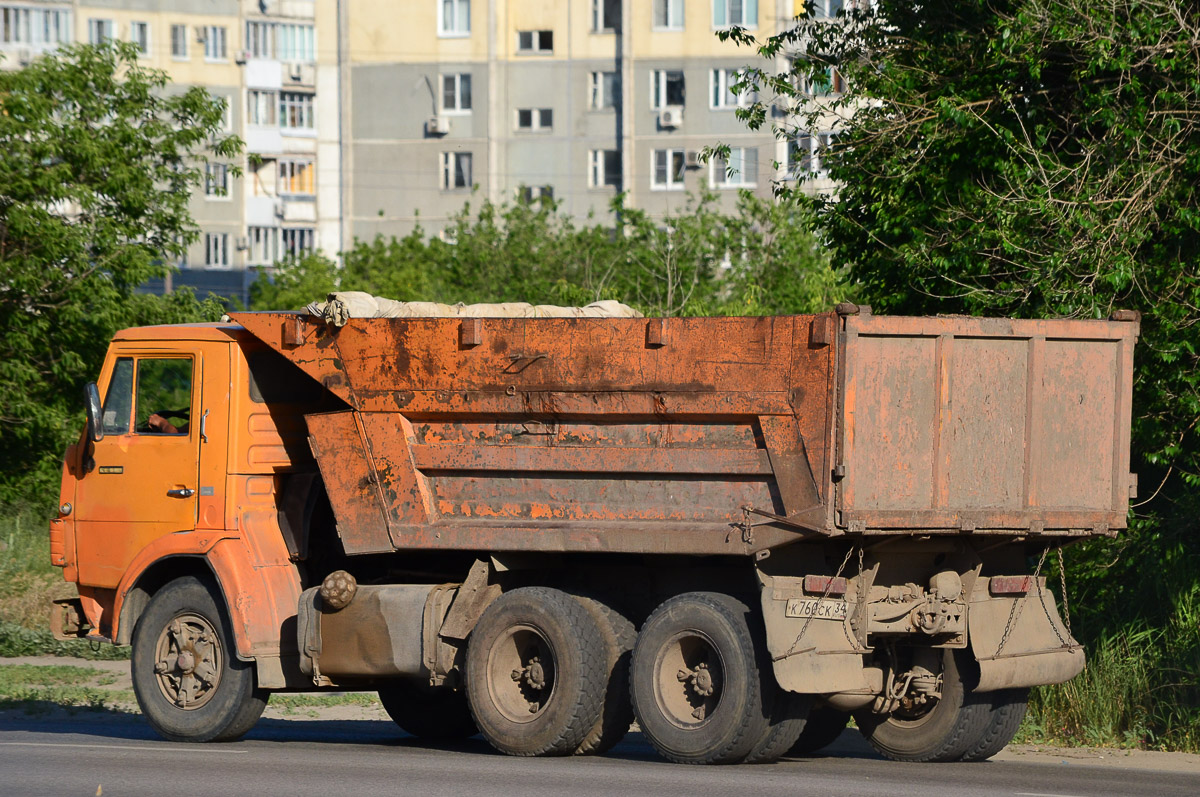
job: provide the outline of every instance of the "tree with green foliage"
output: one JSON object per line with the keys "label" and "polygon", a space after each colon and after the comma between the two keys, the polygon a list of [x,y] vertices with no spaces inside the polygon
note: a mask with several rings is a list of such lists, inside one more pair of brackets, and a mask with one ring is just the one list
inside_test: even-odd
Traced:
{"label": "tree with green foliage", "polygon": [[[745,82],[759,86],[764,102],[741,114],[753,127],[767,123],[769,102],[800,110],[786,133],[838,130],[820,160],[839,186],[837,194],[808,192],[804,183],[779,187],[782,198],[809,212],[867,303],[890,313],[961,313],[999,316],[1105,318],[1117,307],[1142,311],[1142,340],[1136,352],[1134,458],[1145,497],[1129,534],[1072,553],[1077,612],[1092,638],[1119,639],[1151,628],[1158,650],[1139,712],[1154,721],[1129,720],[1111,739],[1130,733],[1194,746],[1200,738],[1200,557],[1195,517],[1200,479],[1200,174],[1200,6],[1186,0],[933,0],[919,3],[880,0],[864,11],[848,4],[837,20],[800,18],[794,27],[759,43],[742,29],[724,35],[755,47],[762,57],[787,56],[783,73],[748,69]],[[845,93],[830,96],[818,89],[836,67],[849,83]]]}
{"label": "tree with green foliage", "polygon": [[252,285],[251,306],[256,309],[299,308],[333,290],[360,290],[394,299],[451,302],[515,302],[583,304],[603,299],[619,299],[655,316],[815,312],[827,309],[847,295],[821,246],[797,211],[747,193],[739,195],[736,213],[721,213],[714,193],[704,191],[690,198],[685,207],[661,219],[629,206],[618,196],[605,220],[588,219],[582,224],[561,213],[553,202],[465,205],[449,224],[447,239],[428,238],[419,226],[402,239],[360,241],[344,254],[341,269],[319,254],[280,264],[274,274]]}
{"label": "tree with green foliage", "polygon": [[200,88],[171,93],[166,73],[142,67],[132,44],[98,47],[72,45],[16,71],[0,71],[0,247],[0,502],[21,499],[54,502],[58,465],[63,449],[81,430],[83,383],[94,379],[113,333],[127,326],[216,318],[221,308],[182,292],[161,298],[134,292],[150,278],[164,276],[198,234],[187,207],[192,189],[201,182],[205,157],[233,158],[242,151],[239,138],[222,134],[224,104]]}

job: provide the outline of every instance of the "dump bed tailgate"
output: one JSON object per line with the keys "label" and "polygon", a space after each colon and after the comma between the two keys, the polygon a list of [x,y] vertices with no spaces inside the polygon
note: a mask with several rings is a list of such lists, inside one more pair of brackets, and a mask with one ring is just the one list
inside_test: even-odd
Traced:
{"label": "dump bed tailgate", "polygon": [[1136,321],[1019,320],[954,317],[919,318],[858,315],[846,317],[841,354],[840,433],[836,505],[840,525],[852,531],[893,533],[897,530],[1027,531],[1081,534],[1102,533],[1125,527],[1132,482],[1129,466],[1133,349],[1139,330]]}

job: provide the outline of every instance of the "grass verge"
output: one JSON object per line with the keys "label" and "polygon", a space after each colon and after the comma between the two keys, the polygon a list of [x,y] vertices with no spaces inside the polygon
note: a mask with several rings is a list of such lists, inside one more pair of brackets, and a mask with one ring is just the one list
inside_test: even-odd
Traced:
{"label": "grass verge", "polygon": [[29,715],[44,714],[62,707],[73,713],[82,710],[136,713],[135,699],[131,690],[106,688],[117,680],[112,673],[99,669],[69,665],[46,666],[42,665],[15,664],[0,666],[0,710],[17,710]]}

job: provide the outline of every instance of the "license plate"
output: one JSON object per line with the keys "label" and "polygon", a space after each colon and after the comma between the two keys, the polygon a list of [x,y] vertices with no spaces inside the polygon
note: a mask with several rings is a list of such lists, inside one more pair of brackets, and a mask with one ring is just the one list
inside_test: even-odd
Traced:
{"label": "license plate", "polygon": [[792,598],[787,601],[785,612],[785,616],[791,618],[807,618],[812,617],[816,619],[843,620],[847,617],[847,603],[843,601],[810,599]]}

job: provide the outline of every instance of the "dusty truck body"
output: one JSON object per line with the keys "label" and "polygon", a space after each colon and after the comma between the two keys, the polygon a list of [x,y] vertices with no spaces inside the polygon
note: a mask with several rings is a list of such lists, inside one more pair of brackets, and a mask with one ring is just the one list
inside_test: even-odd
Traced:
{"label": "dusty truck body", "polygon": [[[234,739],[250,728],[272,690],[375,688],[397,724],[418,735],[441,738],[481,733],[501,751],[526,755],[600,752],[617,742],[635,715],[646,738],[666,757],[683,762],[756,762],[824,746],[851,715],[878,750],[902,760],[974,760],[997,753],[1017,730],[1030,686],[1069,680],[1085,660],[1045,583],[1063,543],[1122,530],[1134,484],[1128,461],[1133,348],[1139,329],[1133,314],[1108,321],[881,317],[849,304],[824,315],[762,318],[359,318],[338,326],[308,313],[237,313],[233,324],[130,329],[114,340],[89,412],[89,430],[66,457],[60,517],[52,523],[52,555],[82,596],[59,607],[60,632],[133,644],[134,686],[148,720],[168,739]],[[174,375],[174,399],[162,397],[162,373]]]}

